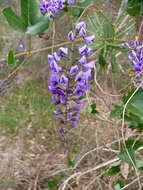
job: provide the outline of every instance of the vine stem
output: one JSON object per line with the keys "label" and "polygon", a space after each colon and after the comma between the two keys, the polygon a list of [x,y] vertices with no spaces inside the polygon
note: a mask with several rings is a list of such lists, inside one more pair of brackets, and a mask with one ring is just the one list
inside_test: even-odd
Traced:
{"label": "vine stem", "polygon": [[139,174],[138,173],[137,169],[133,160],[131,157],[129,152],[127,148],[125,139],[124,132],[125,119],[125,115],[126,109],[129,103],[134,96],[142,85],[143,85],[143,80],[140,84],[132,94],[128,100],[127,101],[125,105],[124,106],[122,114],[122,122],[121,131],[122,129],[121,133],[122,131],[123,144],[126,152],[134,168],[136,173],[137,179],[139,186],[139,190],[143,189],[142,188]]}
{"label": "vine stem", "polygon": [[[49,47],[40,48],[36,50],[26,51],[21,53],[15,54],[15,58],[20,57],[26,55],[32,56],[34,54],[40,53],[51,49],[56,48],[63,46],[68,45],[74,42],[72,41],[65,41],[67,42],[63,42],[55,45],[47,46]],[[113,41],[113,39],[111,38],[97,38],[94,40],[99,41]],[[114,41],[127,42],[131,42],[135,40],[130,40],[118,39],[114,39]],[[76,39],[76,40],[73,41],[75,42],[81,42],[84,40],[80,39]],[[2,62],[6,61],[6,58],[2,58],[1,60],[0,58],[0,62]]]}

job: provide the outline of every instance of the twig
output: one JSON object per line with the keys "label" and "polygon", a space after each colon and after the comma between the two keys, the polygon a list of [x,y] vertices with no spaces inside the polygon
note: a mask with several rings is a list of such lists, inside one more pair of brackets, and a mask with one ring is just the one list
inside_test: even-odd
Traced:
{"label": "twig", "polygon": [[58,190],[65,190],[66,187],[70,180],[76,177],[80,178],[82,176],[95,171],[102,168],[112,164],[120,160],[119,159],[118,157],[116,158],[115,158],[106,162],[100,164],[93,168],[87,170],[83,172],[78,172],[72,175],[66,180],[64,182],[59,188]]}
{"label": "twig", "polygon": [[[25,55],[29,55],[31,56],[35,54],[43,52],[51,49],[56,48],[63,46],[68,45],[72,43],[74,43],[71,41],[67,41],[59,44],[57,44],[53,46],[49,46],[44,48],[36,49],[38,50],[33,50],[29,52],[30,51],[24,51],[26,52],[19,53],[15,55],[15,58],[20,57]],[[97,38],[94,40],[99,41],[113,41],[113,39],[111,38]],[[135,40],[130,40],[118,39],[114,39],[114,41],[129,42],[131,42]],[[77,39],[73,41],[76,42],[83,42],[83,40],[81,39]],[[6,58],[2,58],[1,60],[0,58],[0,62],[2,62],[6,61]]]}
{"label": "twig", "polygon": [[[122,188],[120,189],[123,190],[130,186],[139,180],[138,179],[137,177],[134,181],[133,179],[133,181]],[[143,178],[142,176],[141,178]]]}
{"label": "twig", "polygon": [[[74,169],[76,169],[80,163],[85,157],[93,152],[98,151],[96,150],[101,150],[103,148],[111,145],[123,140],[123,138],[121,138],[105,145],[98,147],[95,148],[85,153],[77,162],[74,167]],[[136,136],[139,134],[135,134],[133,135],[129,136],[131,137],[132,136]]]}

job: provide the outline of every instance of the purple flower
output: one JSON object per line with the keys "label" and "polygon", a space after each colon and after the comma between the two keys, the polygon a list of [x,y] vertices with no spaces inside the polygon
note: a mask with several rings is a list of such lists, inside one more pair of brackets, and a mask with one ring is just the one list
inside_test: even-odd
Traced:
{"label": "purple flower", "polygon": [[[128,58],[131,63],[132,67],[133,67],[132,71],[134,72],[134,82],[137,86],[142,80],[143,82],[143,73],[142,75],[143,71],[143,45],[140,41],[136,40],[134,41],[129,43],[125,43],[124,46],[126,47],[133,48],[137,48],[133,50],[131,50],[130,49],[129,54]],[[142,89],[143,87],[143,86],[141,87]]]}
{"label": "purple flower", "polygon": [[84,76],[84,72],[80,71],[76,76],[75,78],[75,82],[79,81],[77,82],[79,82],[84,79],[85,75]]}
{"label": "purple flower", "polygon": [[74,4],[75,2],[75,0],[67,0],[67,3],[70,4]]}
{"label": "purple flower", "polygon": [[55,59],[53,55],[48,54],[48,58],[47,56],[48,60],[48,61],[50,64],[55,63],[56,63]]}
{"label": "purple flower", "polygon": [[88,69],[86,70],[94,68],[95,62],[93,61],[90,62],[83,65],[85,69]]}
{"label": "purple flower", "polygon": [[84,95],[85,94],[85,90],[79,86],[78,85],[74,92],[74,94],[78,97],[80,97]]}
{"label": "purple flower", "polygon": [[79,29],[79,36],[81,37],[85,37],[86,35],[86,29],[84,27],[81,27],[80,31]]}
{"label": "purple flower", "polygon": [[93,50],[89,47],[85,45],[79,48],[79,53],[82,55],[87,55],[88,56],[92,54]]}
{"label": "purple flower", "polygon": [[53,57],[56,62],[60,61],[61,57],[62,56],[59,56],[55,51],[53,54]]}
{"label": "purple flower", "polygon": [[60,104],[60,100],[58,96],[52,96],[52,99],[55,105]]}
{"label": "purple flower", "polygon": [[50,81],[48,85],[49,89],[51,89],[56,88],[59,83],[59,76],[58,75],[54,73],[54,75],[53,73],[50,77]]}
{"label": "purple flower", "polygon": [[74,66],[72,66],[70,70],[70,75],[75,75],[78,71],[78,66],[76,65]]}
{"label": "purple flower", "polygon": [[60,84],[67,86],[68,84],[69,79],[64,75],[63,74],[60,78]]}
{"label": "purple flower", "polygon": [[74,31],[70,31],[67,36],[67,39],[72,41],[73,39],[74,41],[75,36],[73,32]]}
{"label": "purple flower", "polygon": [[58,109],[54,111],[54,113],[56,116],[62,114],[62,111],[59,109]]}
{"label": "purple flower", "polygon": [[[78,99],[84,95],[89,89],[89,82],[95,62],[93,61],[88,62],[87,57],[93,52],[91,48],[86,45],[76,49],[72,51],[79,53],[81,57],[78,59],[73,57],[73,62],[71,62],[72,59],[65,57],[69,62],[69,64],[66,64],[65,67],[62,67],[57,64],[63,57],[68,55],[68,48],[64,47],[60,47],[57,52],[53,53],[52,55],[48,54],[48,62],[50,63],[50,67],[51,73],[50,80],[48,84],[49,90],[52,95],[52,99],[54,104],[58,105],[58,109],[53,112],[60,123],[66,126],[66,128],[64,127],[58,128],[58,130],[62,143],[65,147],[69,144],[69,139],[66,133],[70,131],[71,128],[75,127],[78,123],[80,110],[81,110],[83,105],[83,101]],[[77,32],[78,36],[83,37],[86,43],[92,44],[95,38],[95,35],[90,36],[86,36],[86,24],[82,21],[76,25]],[[48,6],[48,10],[51,14],[53,17],[58,10],[59,8],[59,0],[50,0]],[[67,36],[67,40],[74,40],[75,36],[73,32],[74,31],[70,31]],[[135,56],[132,52],[131,58]],[[73,1],[68,1],[68,3],[73,3]],[[136,63],[138,58],[136,56]],[[77,60],[79,64],[77,66]],[[55,3],[57,3],[56,5],[55,7]],[[60,7],[62,7],[61,3]],[[143,56],[143,51],[142,54]]]}
{"label": "purple flower", "polygon": [[26,50],[25,49],[24,45],[22,44],[20,44],[17,48],[17,50],[22,51]]}
{"label": "purple flower", "polygon": [[82,56],[78,61],[82,66],[86,64],[87,62],[86,56]]}
{"label": "purple flower", "polygon": [[40,3],[40,10],[42,14],[46,14],[47,13],[48,3],[46,0],[41,0]]}
{"label": "purple flower", "polygon": [[90,44],[94,43],[95,37],[95,35],[90,35],[92,36],[87,36],[84,38],[86,42],[86,43]]}
{"label": "purple flower", "polygon": [[62,0],[51,0],[47,1],[45,0],[41,0],[40,5],[40,10],[42,14],[48,14],[48,16],[51,20],[52,19],[56,16],[55,15],[59,10],[60,9],[64,8],[64,1]]}
{"label": "purple flower", "polygon": [[130,47],[129,43],[127,42],[125,42],[124,45],[126,47]]}
{"label": "purple flower", "polygon": [[85,73],[84,72],[85,76],[87,82],[91,76],[91,69],[88,69]]}
{"label": "purple flower", "polygon": [[76,29],[81,30],[79,29],[84,28],[86,31],[86,25],[84,21],[82,21],[76,24]]}
{"label": "purple flower", "polygon": [[52,63],[50,63],[50,67],[52,72],[55,73],[53,72],[57,73],[62,71],[62,67],[58,66],[56,62]]}
{"label": "purple flower", "polygon": [[62,56],[67,56],[68,54],[68,48],[61,47],[60,49],[59,47],[58,54],[59,56],[64,57]]}
{"label": "purple flower", "polygon": [[65,104],[67,101],[66,96],[62,95],[60,95],[60,100],[61,104]]}
{"label": "purple flower", "polygon": [[59,133],[67,133],[69,131],[67,129],[63,128],[59,128],[57,129]]}

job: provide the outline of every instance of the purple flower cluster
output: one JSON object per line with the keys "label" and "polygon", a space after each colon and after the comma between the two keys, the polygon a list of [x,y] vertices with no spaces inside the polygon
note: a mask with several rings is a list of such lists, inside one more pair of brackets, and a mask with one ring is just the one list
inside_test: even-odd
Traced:
{"label": "purple flower cluster", "polygon": [[[72,41],[73,40],[77,37],[82,37],[84,39],[85,43],[90,44],[94,43],[95,37],[95,35],[87,35],[87,32],[86,27],[87,27],[84,21],[80,21],[82,22],[77,23],[76,28],[76,32],[77,30],[76,36],[73,31],[70,31],[67,36],[67,39]],[[80,48],[82,49],[78,50],[81,52],[78,52],[82,55],[85,54],[83,55],[87,54],[85,55],[90,55],[92,51],[90,47],[87,47],[86,45]]]}
{"label": "purple flower cluster", "polygon": [[[58,131],[60,134],[60,136],[63,143],[67,140],[65,137],[66,134],[69,130],[77,125],[79,114],[80,111],[83,106],[83,100],[81,100],[81,97],[83,97],[88,89],[89,89],[89,80],[91,76],[93,67],[94,67],[95,63],[94,61],[90,61],[88,60],[93,51],[89,46],[85,45],[83,46],[78,48],[78,52],[80,56],[73,61],[74,60],[69,60],[70,54],[70,49],[72,53],[76,50],[71,50],[70,48],[62,47],[59,48],[57,52],[48,55],[48,61],[50,65],[51,74],[49,83],[48,84],[49,89],[51,94],[52,94],[52,99],[55,105],[58,105],[58,109],[53,112],[56,116],[60,123],[67,124],[71,128],[59,128]],[[83,27],[84,28],[86,32],[86,24],[83,22],[81,22],[76,25],[77,34],[76,37],[81,35],[80,31]],[[65,66],[61,66],[58,64],[62,59],[63,58],[67,58],[68,60]],[[68,40],[73,40],[75,37],[74,33],[71,30],[68,34]],[[88,37],[88,40],[92,41],[93,43],[93,38]],[[87,41],[88,44],[89,42],[90,41]],[[85,41],[86,42],[86,38]]]}
{"label": "purple flower cluster", "polygon": [[[65,4],[65,0],[48,0],[50,1],[45,0],[41,0],[40,5],[40,10],[42,14],[48,14],[49,18],[52,19],[53,19],[55,15],[59,10],[64,8],[65,7],[64,2]],[[69,4],[74,4],[75,0],[67,0],[66,2]]]}
{"label": "purple flower cluster", "polygon": [[[134,74],[134,81],[136,85],[137,83],[137,85],[143,81],[143,43],[139,42],[141,41],[136,40],[135,41],[128,43],[123,44],[126,46],[124,47],[128,47],[133,49],[129,51],[129,55],[128,58],[130,62],[131,60],[131,64],[133,68],[132,70]],[[143,86],[142,87],[143,89]]]}

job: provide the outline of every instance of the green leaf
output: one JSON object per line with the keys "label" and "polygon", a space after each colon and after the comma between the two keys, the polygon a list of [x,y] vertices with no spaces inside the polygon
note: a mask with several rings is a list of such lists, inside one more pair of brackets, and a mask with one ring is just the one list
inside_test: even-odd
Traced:
{"label": "green leaf", "polygon": [[120,166],[119,165],[117,166],[113,166],[109,168],[106,172],[107,175],[109,176],[113,176],[117,175],[120,171]]}
{"label": "green leaf", "polygon": [[128,139],[127,141],[126,139],[126,144],[127,148],[133,147],[131,148],[135,151],[139,149],[141,147],[143,147],[143,141],[136,140],[132,139]]}
{"label": "green leaf", "polygon": [[142,170],[143,170],[143,160],[137,160],[136,162],[137,168],[138,168]]}
{"label": "green leaf", "polygon": [[128,51],[132,49],[130,48],[125,47],[121,44],[122,45],[118,44],[114,43],[115,44],[111,43],[108,42],[107,45],[108,47],[114,49],[114,50],[118,50],[120,52],[128,52]]}
{"label": "green leaf", "polygon": [[104,56],[104,49],[102,49],[99,55],[99,63],[102,69],[103,68],[104,68],[107,63]]}
{"label": "green leaf", "polygon": [[122,115],[123,107],[121,106],[115,105],[114,109],[110,112],[110,118],[120,117]]}
{"label": "green leaf", "polygon": [[41,16],[39,5],[39,0],[31,0],[27,1],[29,2],[29,20],[32,25],[36,24]]}
{"label": "green leaf", "polygon": [[97,114],[98,112],[96,109],[96,104],[92,104],[90,105],[91,111],[92,114]]}
{"label": "green leaf", "polygon": [[14,28],[16,30],[21,32],[25,32],[26,31],[26,27],[27,27],[24,21],[21,17],[18,17],[15,13],[11,8],[12,7],[8,7],[3,9],[3,13],[6,19],[10,26]]}
{"label": "green leaf", "polygon": [[141,14],[142,12],[143,14],[143,1],[141,0],[128,0],[126,6],[125,10],[128,11],[126,12],[132,16],[136,16]]}
{"label": "green leaf", "polygon": [[135,115],[140,116],[138,117],[143,117],[143,92],[136,94],[131,100],[128,105],[127,108],[129,111]]}
{"label": "green leaf", "polygon": [[56,188],[59,182],[56,180],[51,180],[47,182],[48,184],[48,188],[51,190],[54,188]]}
{"label": "green leaf", "polygon": [[128,150],[128,154],[126,150],[122,150],[119,154],[118,156],[121,160],[126,162],[127,163],[132,166],[134,162],[135,165],[135,153],[133,149],[134,148],[129,147],[131,148],[126,149]]}
{"label": "green leaf", "polygon": [[70,167],[74,167],[75,163],[69,158],[67,158],[67,166]]}
{"label": "green leaf", "polygon": [[35,35],[43,32],[49,27],[50,22],[48,18],[47,17],[43,17],[39,19],[39,20],[35,25],[29,26],[26,33],[31,35]]}
{"label": "green leaf", "polygon": [[141,130],[143,130],[143,120],[139,117],[131,113],[127,114],[129,115],[125,115],[125,120],[129,122],[129,128],[136,129],[140,131]]}
{"label": "green leaf", "polygon": [[143,117],[143,100],[137,100],[128,104],[127,109],[132,113],[140,117]]}
{"label": "green leaf", "polygon": [[[142,89],[139,89],[130,101],[127,106],[127,110],[134,115],[138,116],[139,117],[143,117],[143,93]],[[133,93],[134,93],[135,89],[132,89],[128,94],[128,95],[123,97],[123,99],[124,105],[126,103]]]}
{"label": "green leaf", "polygon": [[14,57],[14,53],[11,49],[8,54],[7,61],[8,61],[8,65],[10,65],[14,64],[15,60]]}
{"label": "green leaf", "polygon": [[29,0],[23,0],[19,1],[21,2],[21,16],[25,22],[26,26],[28,26],[29,20]]}
{"label": "green leaf", "polygon": [[124,187],[124,183],[121,181],[117,181],[114,185],[114,190],[120,190]]}

